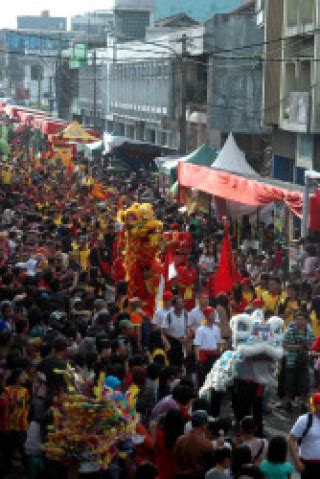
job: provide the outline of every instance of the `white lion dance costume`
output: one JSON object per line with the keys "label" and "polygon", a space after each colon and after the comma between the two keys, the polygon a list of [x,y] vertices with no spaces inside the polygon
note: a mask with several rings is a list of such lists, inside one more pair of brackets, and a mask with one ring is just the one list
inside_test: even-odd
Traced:
{"label": "white lion dance costume", "polygon": [[218,392],[225,392],[228,386],[232,385],[234,379],[237,375],[237,366],[245,359],[264,356],[269,358],[275,362],[281,359],[284,354],[283,346],[284,330],[284,323],[282,319],[278,317],[272,317],[266,321],[262,310],[256,310],[252,315],[246,314],[241,314],[233,317],[230,322],[230,326],[232,331],[232,345],[234,350],[224,352],[220,359],[215,363],[207,376],[204,384],[200,390],[200,396],[204,396],[212,389]]}

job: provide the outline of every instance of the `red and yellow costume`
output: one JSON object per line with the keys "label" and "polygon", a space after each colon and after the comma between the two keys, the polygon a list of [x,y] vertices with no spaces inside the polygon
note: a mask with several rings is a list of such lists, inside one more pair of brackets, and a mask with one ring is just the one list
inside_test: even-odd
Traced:
{"label": "red and yellow costume", "polygon": [[117,219],[124,224],[125,249],[124,266],[128,283],[128,295],[129,299],[136,297],[140,298],[144,310],[153,315],[155,305],[155,301],[161,274],[159,272],[161,268],[158,259],[160,251],[160,236],[162,229],[162,223],[156,219],[151,204],[135,204],[128,209],[120,211]]}

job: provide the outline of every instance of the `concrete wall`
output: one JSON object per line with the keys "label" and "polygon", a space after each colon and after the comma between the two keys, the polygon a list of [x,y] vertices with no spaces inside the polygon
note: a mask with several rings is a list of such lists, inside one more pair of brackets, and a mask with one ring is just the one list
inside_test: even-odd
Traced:
{"label": "concrete wall", "polygon": [[111,64],[110,69],[110,84],[111,106],[111,113],[125,116],[142,121],[160,121],[164,117],[172,117],[172,78],[173,74],[171,62],[165,61],[152,62],[148,61],[143,62],[138,62]]}
{"label": "concrete wall", "polygon": [[[88,118],[93,116],[94,104],[94,70],[92,65],[87,65],[79,68],[79,99],[78,101],[79,115],[82,111],[86,123],[88,123]],[[97,115],[99,119],[105,118],[110,113],[109,106],[109,76],[108,78],[109,65],[98,65],[96,73],[97,106]]]}
{"label": "concrete wall", "polygon": [[[263,29],[257,27],[255,14],[251,12],[241,13],[242,14],[217,15],[206,23],[207,41],[207,48],[212,51],[232,49],[231,53],[225,52],[221,53],[222,59],[211,56],[209,70],[208,93],[208,124],[211,129],[229,132],[255,134],[263,133],[269,131],[262,127],[261,117],[263,68],[261,62],[254,58],[262,55],[262,46],[236,51],[234,49],[246,45],[263,43]],[[238,56],[245,56],[247,59],[234,59]]]}

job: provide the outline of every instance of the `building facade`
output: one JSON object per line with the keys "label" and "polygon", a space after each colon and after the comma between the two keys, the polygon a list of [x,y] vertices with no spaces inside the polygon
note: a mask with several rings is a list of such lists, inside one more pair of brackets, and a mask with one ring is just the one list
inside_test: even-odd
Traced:
{"label": "building facade", "polygon": [[[270,145],[270,127],[263,126],[261,109],[263,89],[263,64],[262,59],[264,48],[264,28],[258,27],[254,1],[229,13],[216,15],[206,22],[206,49],[210,52],[222,52],[210,55],[208,79],[208,125],[211,145],[219,149],[230,132],[233,133],[240,147],[246,154],[248,159],[257,170],[264,171],[265,166],[263,162],[266,150]],[[249,49],[249,45],[255,45]]]}
{"label": "building facade", "polygon": [[264,120],[266,125],[271,125],[273,132],[273,173],[275,177],[300,184],[304,184],[304,170],[313,168],[320,169],[320,66],[318,60],[320,53],[320,37],[319,33],[320,17],[320,0],[267,0],[265,4],[266,46],[267,61],[265,66],[264,89]]}
{"label": "building facade", "polygon": [[155,4],[155,0],[106,0],[106,7],[113,15],[113,32],[116,34],[118,42],[122,42],[138,40],[143,40],[145,37],[147,28],[151,27],[153,23],[153,17]]}
{"label": "building facade", "polygon": [[17,17],[17,29],[22,30],[54,32],[67,32],[67,17],[51,17],[49,11],[45,10],[39,16],[33,15],[25,15]]}
{"label": "building facade", "polygon": [[217,13],[221,13],[230,11],[235,8],[239,7],[241,4],[245,3],[244,0],[168,0],[155,0],[155,20],[176,15],[181,13],[185,13],[196,20],[203,21],[208,19]]}
{"label": "building facade", "polygon": [[[76,119],[84,125],[90,128],[95,128],[102,132],[106,129],[106,119],[110,112],[109,101],[110,97],[109,90],[109,63],[100,63],[94,68],[91,60],[90,63],[70,72],[73,79],[73,90],[72,99],[70,105],[70,110],[71,114],[69,119]],[[94,104],[95,95],[94,90],[96,90],[96,108]],[[96,112],[96,119],[93,117]]]}
{"label": "building facade", "polygon": [[56,97],[56,68],[59,61],[60,53],[69,43],[70,39],[67,33],[64,34],[52,32],[49,33],[12,30],[0,30],[0,44],[2,52],[1,71],[3,88],[3,92],[6,97],[10,97],[21,103],[32,106],[53,108],[52,107]]}
{"label": "building facade", "polygon": [[206,140],[206,112],[206,75],[203,45],[203,27],[198,25],[190,28],[171,29],[165,34],[161,28],[156,36],[156,29],[149,31],[145,43],[136,42],[128,44],[128,50],[123,43],[117,53],[117,62],[113,62],[110,66],[110,115],[107,127],[117,134],[150,143],[173,150],[178,150],[180,142],[181,92],[181,41],[183,34],[198,39],[189,47],[186,63],[187,116],[189,130],[194,132],[188,136],[187,150],[190,151]]}
{"label": "building facade", "polygon": [[82,15],[76,15],[71,18],[71,30],[75,35],[78,41],[86,41],[89,45],[102,47],[106,46],[107,38],[107,31],[113,29],[114,16],[112,11],[106,10],[96,10],[98,11],[89,12]]}

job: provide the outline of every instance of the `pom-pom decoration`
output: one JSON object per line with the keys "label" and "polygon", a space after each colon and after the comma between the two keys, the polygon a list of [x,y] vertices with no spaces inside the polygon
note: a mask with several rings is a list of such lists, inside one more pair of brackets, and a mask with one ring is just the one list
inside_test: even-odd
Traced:
{"label": "pom-pom decoration", "polygon": [[106,386],[105,378],[102,373],[97,384],[92,390],[92,394],[79,394],[80,380],[78,375],[73,375],[70,367],[67,372],[63,373],[67,381],[68,387],[68,392],[62,395],[52,408],[53,418],[53,423],[48,429],[48,435],[47,442],[43,445],[47,457],[71,467],[82,462],[91,462],[99,465],[101,469],[106,469],[119,450],[119,444],[130,439],[135,432],[136,422],[135,404],[132,404],[129,393],[122,393]]}

